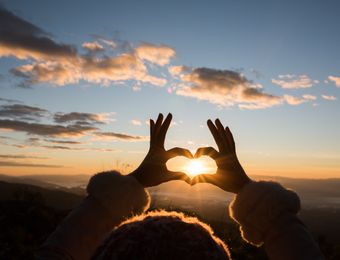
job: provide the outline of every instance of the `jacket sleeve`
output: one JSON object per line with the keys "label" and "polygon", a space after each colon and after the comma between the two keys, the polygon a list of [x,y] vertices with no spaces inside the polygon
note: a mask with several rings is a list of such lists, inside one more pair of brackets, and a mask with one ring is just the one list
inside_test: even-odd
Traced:
{"label": "jacket sleeve", "polygon": [[283,188],[280,184],[273,182],[258,181],[260,182],[252,182],[246,185],[234,199],[229,206],[229,211],[230,215],[240,226],[241,234],[244,240],[256,246],[264,246],[269,259],[274,260],[305,260],[324,259],[320,250],[307,228],[297,216],[300,209],[300,201],[298,195],[293,191]]}
{"label": "jacket sleeve", "polygon": [[87,187],[88,196],[82,201],[80,205],[73,209],[60,225],[48,238],[44,244],[36,254],[36,259],[90,259],[96,249],[111,230],[127,218],[133,215],[139,214],[145,211],[149,206],[149,195],[134,177],[121,175],[117,172],[106,172],[95,175],[91,178]]}

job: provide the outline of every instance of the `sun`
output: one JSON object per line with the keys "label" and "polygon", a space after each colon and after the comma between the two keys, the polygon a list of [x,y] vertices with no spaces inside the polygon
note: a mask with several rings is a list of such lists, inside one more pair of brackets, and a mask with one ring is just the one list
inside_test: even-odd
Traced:
{"label": "sun", "polygon": [[196,160],[194,159],[189,162],[186,167],[186,170],[191,177],[193,177],[200,174],[205,173],[206,168],[202,161]]}

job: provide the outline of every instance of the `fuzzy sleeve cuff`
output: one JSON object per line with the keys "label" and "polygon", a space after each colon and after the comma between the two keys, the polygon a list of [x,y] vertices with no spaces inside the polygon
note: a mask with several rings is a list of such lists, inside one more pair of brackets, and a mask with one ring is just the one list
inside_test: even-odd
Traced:
{"label": "fuzzy sleeve cuff", "polygon": [[300,209],[300,201],[298,195],[294,192],[283,187],[279,184],[274,182],[258,181],[260,182],[252,182],[246,185],[234,199],[229,206],[229,211],[231,218],[240,224],[240,229],[243,239],[257,246],[261,246],[264,242],[266,233],[272,226],[274,221],[286,214],[296,214]]}
{"label": "fuzzy sleeve cuff", "polygon": [[142,213],[149,207],[150,199],[149,194],[139,182],[134,177],[121,175],[117,172],[104,172],[95,175],[91,178],[87,187],[87,193],[97,199],[101,205],[105,207],[112,215],[118,215],[124,217],[124,218]]}

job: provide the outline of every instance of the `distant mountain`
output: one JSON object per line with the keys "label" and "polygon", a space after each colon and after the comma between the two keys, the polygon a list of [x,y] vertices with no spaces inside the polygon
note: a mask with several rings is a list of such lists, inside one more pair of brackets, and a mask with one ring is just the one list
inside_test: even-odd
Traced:
{"label": "distant mountain", "polygon": [[[12,176],[0,174],[0,181],[3,181],[11,183],[17,183],[28,184],[48,189],[57,190],[68,192],[80,195],[85,195],[85,190],[84,188],[87,182],[88,182],[89,176],[85,175],[78,175],[74,176],[66,175],[38,175]],[[74,185],[65,185],[67,184],[71,184],[71,180]]]}
{"label": "distant mountain", "polygon": [[47,206],[60,210],[68,210],[72,208],[76,205],[85,197],[80,195],[56,189],[49,189],[36,186],[28,184],[16,183],[12,183],[0,181],[0,201],[16,201],[14,200],[35,201],[45,204]]}
{"label": "distant mountain", "polygon": [[[285,187],[295,190],[300,196],[304,207],[336,207],[340,208],[340,179],[301,179],[276,176],[261,176],[250,176],[256,180],[271,180],[279,182]],[[210,184],[200,184],[191,186],[179,181],[174,181],[150,188],[149,189],[152,194],[170,198],[170,201],[183,198],[187,200],[198,200],[198,198],[206,200],[210,200],[229,201],[233,195],[222,190]],[[91,176],[87,175],[41,175],[17,176],[0,175],[0,180],[15,183],[22,183],[34,185],[49,189],[55,189],[67,192],[83,195],[85,194],[85,188]]]}

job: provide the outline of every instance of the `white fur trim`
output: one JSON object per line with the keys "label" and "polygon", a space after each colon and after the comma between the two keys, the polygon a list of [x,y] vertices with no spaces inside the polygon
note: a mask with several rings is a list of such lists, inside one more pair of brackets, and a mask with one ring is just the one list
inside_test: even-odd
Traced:
{"label": "white fur trim", "polygon": [[134,177],[121,175],[117,172],[103,172],[95,175],[91,178],[87,187],[87,192],[98,200],[112,215],[121,216],[125,218],[142,213],[149,207],[150,199],[149,193],[144,188]]}
{"label": "white fur trim", "polygon": [[246,185],[234,199],[229,206],[230,217],[240,224],[240,229],[243,239],[250,243],[258,246],[262,246],[267,231],[271,228],[271,224],[279,217],[287,213],[291,213],[296,214],[300,209],[300,201],[298,195],[291,190],[286,189],[279,184],[274,182],[258,181],[260,182],[252,182]]}

